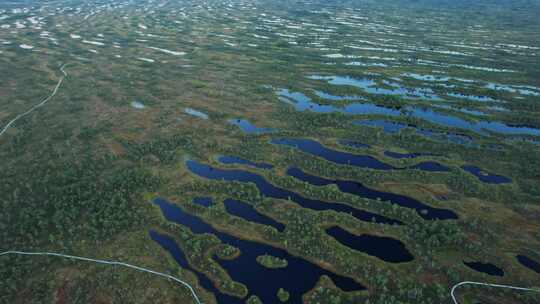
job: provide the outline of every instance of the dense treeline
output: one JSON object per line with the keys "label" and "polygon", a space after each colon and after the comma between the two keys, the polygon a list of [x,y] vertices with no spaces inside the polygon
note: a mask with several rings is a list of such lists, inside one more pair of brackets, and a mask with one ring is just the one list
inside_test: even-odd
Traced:
{"label": "dense treeline", "polygon": [[151,161],[152,157],[155,158],[164,164],[171,164],[178,160],[178,149],[181,148],[185,151],[195,151],[195,147],[193,143],[193,138],[183,135],[178,134],[168,138],[152,140],[152,141],[142,143],[124,142],[124,146],[127,148],[129,157],[138,161],[144,160]]}
{"label": "dense treeline", "polygon": [[84,235],[95,241],[108,237],[134,226],[145,218],[145,207],[135,204],[133,199],[140,199],[140,191],[154,191],[161,184],[161,180],[141,168],[135,168],[128,165],[111,168],[112,159],[105,158],[96,160],[84,157],[76,162],[61,160],[53,161],[54,155],[48,161],[31,163],[26,167],[19,168],[6,174],[1,185],[4,196],[4,210],[2,223],[11,228],[2,231],[4,244],[14,246],[18,245],[31,246],[41,245],[45,240],[52,241],[57,240],[64,243],[77,240],[77,236]]}
{"label": "dense treeline", "polygon": [[[138,230],[151,221],[148,205],[144,203],[141,195],[143,191],[155,191],[163,181],[142,168],[131,167],[128,162],[122,166],[112,166],[114,159],[106,157],[95,159],[83,154],[77,159],[45,152],[43,161],[40,157],[26,163],[25,166],[5,167],[0,184],[3,211],[0,215],[2,250],[26,250],[71,252],[80,245],[82,240],[95,246],[108,243],[110,239],[128,231]],[[0,272],[6,286],[3,287],[7,297],[15,295],[16,291],[29,282],[25,277],[38,268],[53,269],[63,264],[50,259],[6,258],[1,260]],[[32,292],[40,292],[38,284]],[[15,267],[9,266],[15,262],[20,266]]]}

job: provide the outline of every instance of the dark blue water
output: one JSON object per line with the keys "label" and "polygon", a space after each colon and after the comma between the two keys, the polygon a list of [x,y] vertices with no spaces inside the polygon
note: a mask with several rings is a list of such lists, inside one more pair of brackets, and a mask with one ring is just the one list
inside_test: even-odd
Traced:
{"label": "dark blue water", "polygon": [[202,177],[216,180],[220,180],[244,182],[251,182],[255,184],[261,194],[267,197],[292,201],[305,208],[318,211],[331,210],[347,213],[362,221],[374,222],[388,224],[401,224],[401,222],[376,214],[366,211],[354,208],[348,205],[340,203],[330,202],[306,198],[294,192],[274,186],[268,182],[261,176],[251,172],[240,170],[228,170],[216,168],[190,160],[186,162],[187,168],[192,172]]}
{"label": "dark blue water", "polygon": [[272,169],[273,167],[272,165],[265,163],[258,163],[252,162],[248,160],[232,156],[218,156],[218,161],[223,164],[240,164],[249,166],[262,169]]}
{"label": "dark blue water", "polygon": [[483,171],[478,167],[469,165],[465,165],[460,168],[474,175],[481,181],[485,183],[495,184],[510,183],[512,179],[499,175],[491,174],[487,172]]}
{"label": "dark blue water", "polygon": [[[239,248],[241,253],[237,258],[230,260],[215,259],[227,272],[232,279],[247,286],[250,295],[255,294],[265,303],[279,303],[276,295],[279,288],[285,288],[290,294],[289,303],[302,303],[302,295],[314,287],[322,274],[330,277],[337,287],[345,291],[365,290],[365,287],[350,278],[335,274],[301,258],[290,255],[284,250],[256,242],[243,240],[217,230],[199,218],[184,211],[179,207],[158,198],[155,203],[160,207],[165,217],[169,220],[190,228],[193,233],[198,234],[208,233],[213,234],[223,243]],[[270,269],[260,265],[256,260],[256,256],[268,254],[288,261],[288,266],[284,268]],[[240,303],[236,297],[231,303],[228,298],[222,300],[218,298],[218,302],[223,304]],[[179,253],[171,251],[173,255]]]}
{"label": "dark blue water", "polygon": [[371,156],[361,155],[338,151],[328,148],[313,140],[305,139],[300,139],[285,138],[281,139],[275,139],[271,141],[274,144],[290,146],[299,149],[303,152],[324,158],[324,159],[335,163],[349,165],[363,168],[367,168],[381,170],[390,170],[395,168],[372,157]]}
{"label": "dark blue water", "polygon": [[415,209],[422,218],[430,220],[438,219],[442,220],[451,219],[458,219],[457,215],[452,211],[447,209],[439,209],[424,204],[412,198],[402,195],[374,190],[366,187],[360,183],[354,181],[338,180],[332,180],[317,176],[312,175],[304,172],[301,169],[292,167],[287,170],[287,174],[298,179],[316,186],[322,186],[332,184],[337,185],[340,191],[358,196],[364,198],[375,199],[379,199],[383,201],[389,201],[400,206],[408,208]]}
{"label": "dark blue water", "polygon": [[540,263],[535,261],[528,257],[523,255],[517,255],[516,257],[521,264],[530,269],[540,274]]}
{"label": "dark blue water", "polygon": [[384,154],[384,155],[397,159],[403,159],[414,158],[422,156],[428,156],[431,154],[423,153],[401,153],[389,151],[385,151]]}
{"label": "dark blue water", "polygon": [[493,276],[504,276],[504,271],[498,267],[490,263],[472,262],[463,262],[465,265],[474,270],[480,272]]}
{"label": "dark blue water", "polygon": [[231,214],[242,218],[249,221],[257,223],[274,227],[277,231],[283,232],[285,228],[284,225],[265,215],[260,213],[251,205],[247,203],[241,201],[230,199],[226,199],[224,202],[227,212]]}
{"label": "dark blue water", "polygon": [[[305,139],[281,138],[283,139],[275,139],[270,142],[274,144],[285,145],[299,149],[303,152],[314,155],[335,163],[349,165],[362,168],[367,168],[381,170],[395,170],[399,169],[380,161],[373,157],[365,155],[359,155],[335,150],[325,147],[318,142],[313,140]],[[424,162],[411,167],[409,169],[416,169],[434,172],[446,172],[450,169],[435,162]]]}
{"label": "dark blue water", "polygon": [[193,197],[192,203],[205,207],[209,207],[213,204],[212,199],[213,198],[207,197],[195,197],[194,199]]}
{"label": "dark blue water", "polygon": [[395,263],[399,263],[412,261],[414,257],[406,248],[404,244],[400,241],[389,237],[382,237],[365,234],[359,235],[355,235],[345,230],[338,226],[334,226],[325,230],[331,236],[344,245],[353,249],[376,257],[386,262]]}
{"label": "dark blue water", "polygon": [[213,293],[218,303],[237,304],[245,303],[241,299],[225,294],[221,293],[214,285],[212,281],[202,273],[199,272],[191,267],[186,259],[185,255],[172,238],[168,236],[163,235],[151,230],[149,233],[151,238],[172,255],[175,260],[182,268],[190,271],[195,274],[198,279],[199,283],[202,287],[208,291]]}
{"label": "dark blue water", "polygon": [[371,146],[367,144],[366,144],[356,141],[344,140],[340,140],[338,143],[342,145],[354,148],[368,148]]}
{"label": "dark blue water", "polygon": [[261,128],[257,127],[249,122],[249,121],[242,119],[229,119],[228,122],[237,126],[244,132],[250,134],[262,134],[266,133],[273,132],[273,130],[269,128]]}

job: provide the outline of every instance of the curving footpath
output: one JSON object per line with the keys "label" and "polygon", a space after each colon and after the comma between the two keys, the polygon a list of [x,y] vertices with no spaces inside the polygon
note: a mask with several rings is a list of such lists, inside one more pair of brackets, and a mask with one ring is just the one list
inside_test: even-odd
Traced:
{"label": "curving footpath", "polygon": [[64,78],[68,76],[64,69],[67,64],[65,64],[61,66],[60,70],[63,74],[64,75],[60,78],[51,95],[46,98],[42,101],[25,112],[16,116],[14,119],[7,123],[5,127],[0,131],[0,136],[1,136],[9,129],[11,125],[21,118],[29,114],[38,108],[41,107],[47,103],[51,98],[55,96],[59,88],[63,82]]}
{"label": "curving footpath", "polygon": [[51,252],[35,252],[13,251],[6,251],[4,252],[0,252],[0,256],[12,254],[15,255],[31,255],[52,256],[70,259],[79,260],[109,265],[116,265],[125,267],[137,270],[143,272],[145,272],[164,277],[175,281],[183,285],[189,289],[194,298],[198,304],[202,304],[202,303],[197,296],[192,286],[186,282],[171,275],[159,272],[145,268],[137,266],[122,262],[102,260],[70,255],[63,254]]}
{"label": "curving footpath", "polygon": [[451,296],[454,303],[455,304],[459,304],[454,294],[455,290],[460,286],[467,285],[477,285],[493,287],[502,288],[515,289],[513,290],[531,291],[540,292],[540,289],[537,289],[529,288],[512,286],[508,285],[493,284],[478,282],[468,281],[464,281],[454,285],[451,290]]}

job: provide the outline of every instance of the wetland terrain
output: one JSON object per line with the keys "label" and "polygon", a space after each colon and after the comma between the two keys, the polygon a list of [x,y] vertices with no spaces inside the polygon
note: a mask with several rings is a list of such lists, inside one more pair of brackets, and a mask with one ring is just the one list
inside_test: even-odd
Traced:
{"label": "wetland terrain", "polygon": [[[55,1],[17,0],[0,2],[0,240],[0,252],[15,250],[56,252],[100,259],[122,261],[178,277],[190,285],[203,304],[305,303],[342,304],[452,303],[451,288],[462,281],[473,281],[533,288],[540,288],[540,20],[540,2],[534,0],[454,1],[430,0],[361,0],[357,1],[287,0],[61,0]],[[0,255],[0,303],[198,303],[188,288],[167,279],[127,269],[54,258]],[[455,294],[460,304],[497,303],[540,303],[540,292],[497,289],[477,285],[460,287]]]}

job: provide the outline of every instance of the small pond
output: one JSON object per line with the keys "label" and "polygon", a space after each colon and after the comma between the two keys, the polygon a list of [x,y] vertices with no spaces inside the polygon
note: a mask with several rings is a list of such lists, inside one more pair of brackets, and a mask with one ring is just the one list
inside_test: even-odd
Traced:
{"label": "small pond", "polygon": [[504,271],[500,268],[490,263],[474,262],[463,262],[466,266],[476,271],[481,272],[488,275],[495,276],[500,276],[500,277],[504,276]]}
{"label": "small pond", "polygon": [[144,109],[145,107],[145,106],[142,102],[138,101],[133,101],[129,104],[134,108],[137,109]]}
{"label": "small pond", "polygon": [[517,255],[516,257],[519,262],[520,263],[524,266],[540,274],[540,263],[524,255]]}
{"label": "small pond", "polygon": [[413,255],[409,252],[401,241],[388,237],[381,237],[367,234],[357,235],[351,233],[338,226],[334,226],[325,230],[326,232],[340,243],[350,248],[378,258],[386,262],[397,263],[408,262],[414,260]]}
{"label": "small pond", "polygon": [[474,175],[481,181],[485,183],[496,184],[510,183],[511,181],[512,180],[508,178],[503,176],[489,173],[482,170],[478,167],[470,165],[465,165],[460,168]]}
{"label": "small pond", "polygon": [[207,114],[200,111],[196,110],[192,108],[185,108],[184,112],[187,114],[206,120],[210,117]]}

